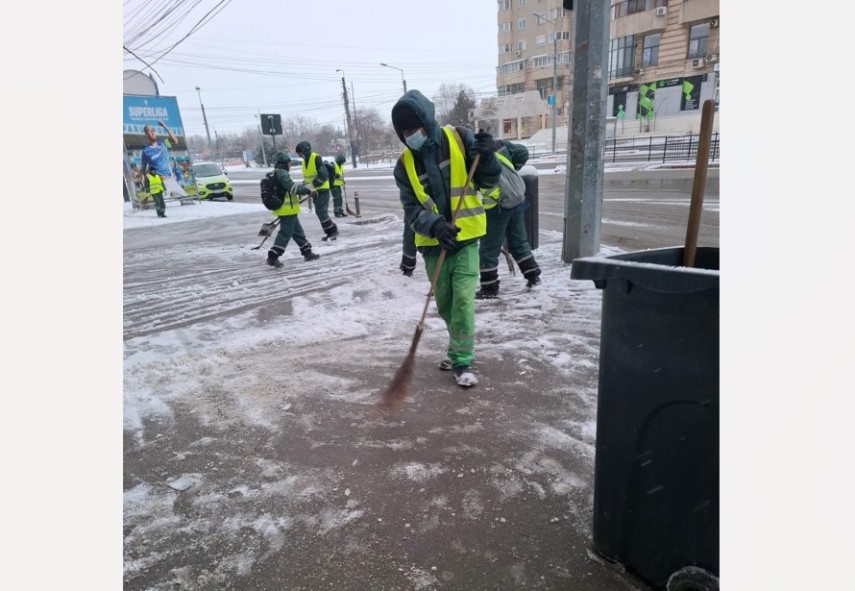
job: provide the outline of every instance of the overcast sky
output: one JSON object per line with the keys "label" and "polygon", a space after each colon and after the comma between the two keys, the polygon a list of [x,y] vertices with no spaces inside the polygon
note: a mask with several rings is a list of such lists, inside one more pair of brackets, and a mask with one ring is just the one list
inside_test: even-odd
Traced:
{"label": "overcast sky", "polygon": [[[186,35],[219,2],[204,0],[179,23],[170,27],[171,20],[152,25],[153,18],[164,9],[149,0],[126,0],[123,15],[123,41],[138,57],[152,64],[161,95],[177,97],[187,135],[205,135],[199,93],[205,108],[211,134],[242,131],[256,125],[256,113],[278,113],[284,118],[301,116],[344,128],[342,69],[352,107],[376,109],[385,118],[403,91],[403,76],[409,89],[418,89],[431,98],[441,84],[467,84],[480,96],[496,95],[497,7],[495,0],[433,0],[429,2],[398,1],[379,4],[338,0],[304,3],[267,0],[225,0],[202,26],[159,60],[155,58]],[[122,68],[151,72],[141,61],[125,52]],[[379,63],[401,68],[402,72]]]}

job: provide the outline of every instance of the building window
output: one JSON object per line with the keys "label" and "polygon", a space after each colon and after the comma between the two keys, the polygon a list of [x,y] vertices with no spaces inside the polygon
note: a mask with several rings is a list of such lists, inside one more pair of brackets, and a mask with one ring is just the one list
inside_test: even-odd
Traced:
{"label": "building window", "polygon": [[526,40],[522,40],[517,43],[517,51],[522,51],[526,50]]}
{"label": "building window", "polygon": [[526,27],[526,19],[524,18],[518,20],[518,30],[524,30]]}
{"label": "building window", "polygon": [[512,30],[511,27],[511,23],[501,23],[500,26],[500,31],[503,32],[508,32]]}
{"label": "building window", "polygon": [[646,35],[643,40],[642,67],[653,66],[658,65],[658,60],[660,40],[660,33]]}
{"label": "building window", "polygon": [[566,51],[558,53],[558,63],[560,64],[564,63],[569,64],[571,61],[571,51]]}
{"label": "building window", "polygon": [[541,79],[536,81],[536,88],[540,95],[540,99],[545,99],[549,93],[549,88],[551,85],[551,79]]}
{"label": "building window", "polygon": [[559,40],[569,40],[569,31],[559,31],[557,32],[552,32],[548,34],[548,39],[550,42],[557,38]]}
{"label": "building window", "polygon": [[505,74],[517,72],[524,71],[525,67],[525,60],[518,60],[499,66],[499,74]]}
{"label": "building window", "polygon": [[512,50],[512,44],[508,43],[506,43],[500,45],[500,49],[499,53],[510,53]]}
{"label": "building window", "polygon": [[518,7],[521,8],[525,7],[526,3],[526,0],[518,0]]}
{"label": "building window", "polygon": [[512,6],[512,0],[503,0],[502,10],[511,10]]}
{"label": "building window", "polygon": [[634,74],[634,62],[636,42],[634,34],[620,38],[611,40],[609,46],[609,78],[615,78],[625,76],[629,76]]}
{"label": "building window", "polygon": [[705,57],[707,54],[707,43],[709,35],[709,22],[691,26],[689,30],[689,41],[687,58],[691,59]]}
{"label": "building window", "polygon": [[552,55],[545,56],[547,55],[543,55],[541,56],[537,56],[531,58],[533,68],[545,67],[546,66],[551,66],[552,62]]}
{"label": "building window", "polygon": [[498,87],[498,96],[503,96],[517,94],[525,91],[524,84],[514,84],[510,85],[504,85]]}
{"label": "building window", "polygon": [[544,35],[538,35],[536,38],[536,46],[539,47],[545,45],[546,41],[546,36]]}

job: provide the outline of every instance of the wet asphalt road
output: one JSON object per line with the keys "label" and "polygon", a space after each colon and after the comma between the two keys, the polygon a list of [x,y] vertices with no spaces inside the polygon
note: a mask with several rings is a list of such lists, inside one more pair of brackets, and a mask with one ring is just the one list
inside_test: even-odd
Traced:
{"label": "wet asphalt road", "polygon": [[[684,245],[693,181],[694,169],[661,169],[609,172],[608,167],[604,176],[601,239],[601,243],[630,251]],[[398,193],[391,175],[391,169],[371,169],[345,170],[350,209],[355,209],[354,197],[358,197],[360,214],[375,215],[387,212],[400,212]],[[565,181],[565,174],[543,174],[555,166],[539,164],[539,196],[538,205],[540,230],[563,232]],[[698,245],[719,247],[719,168],[711,167],[708,171],[698,241]],[[259,169],[229,173],[234,185],[236,202],[258,203],[258,181],[263,174]]]}

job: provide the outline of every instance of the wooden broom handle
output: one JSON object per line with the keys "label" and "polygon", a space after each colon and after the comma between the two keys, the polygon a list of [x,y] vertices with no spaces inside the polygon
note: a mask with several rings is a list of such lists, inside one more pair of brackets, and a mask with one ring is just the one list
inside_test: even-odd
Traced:
{"label": "wooden broom handle", "polygon": [[713,123],[714,107],[714,100],[708,99],[703,104],[698,146],[689,215],[683,257],[683,267],[694,267],[700,220],[702,211],[709,158]]}

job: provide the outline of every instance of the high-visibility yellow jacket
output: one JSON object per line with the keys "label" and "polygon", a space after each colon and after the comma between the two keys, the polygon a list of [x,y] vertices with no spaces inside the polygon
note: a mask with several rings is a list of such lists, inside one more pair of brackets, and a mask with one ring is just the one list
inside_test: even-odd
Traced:
{"label": "high-visibility yellow jacket", "polygon": [[[470,183],[466,188],[455,225],[461,229],[456,238],[460,242],[480,237],[486,234],[486,219],[485,210],[474,184]],[[455,131],[449,126],[441,128],[448,138],[450,175],[450,203],[451,211],[456,211],[468,174],[464,154],[458,142]],[[431,196],[427,194],[416,171],[413,155],[409,148],[404,148],[402,159],[407,175],[417,199],[424,208],[435,213],[440,211]],[[439,244],[438,239],[415,232],[415,246],[435,246]]]}
{"label": "high-visibility yellow jacket", "polygon": [[[303,160],[302,167],[302,172],[305,185],[313,184],[313,181],[317,178],[318,174],[316,163],[320,159],[317,154],[311,153],[308,158]],[[313,186],[317,190],[330,189],[330,182],[328,178],[324,183],[318,186]]]}
{"label": "high-visibility yellow jacket", "polygon": [[164,185],[159,173],[147,174],[148,188],[148,192],[152,195],[164,192]]}

